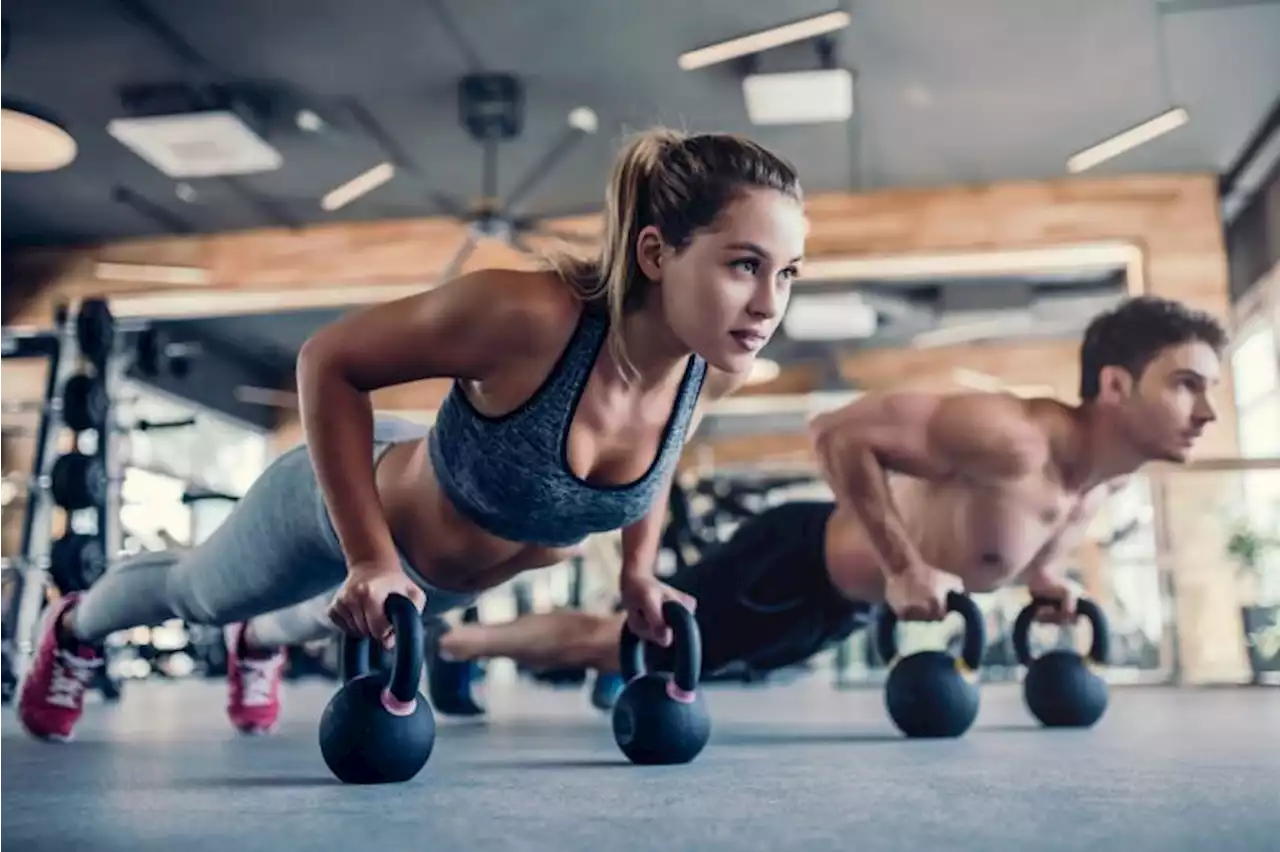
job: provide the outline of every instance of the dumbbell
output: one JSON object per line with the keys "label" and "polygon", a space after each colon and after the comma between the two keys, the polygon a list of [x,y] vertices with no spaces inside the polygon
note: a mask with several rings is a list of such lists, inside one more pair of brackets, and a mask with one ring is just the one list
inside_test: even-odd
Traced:
{"label": "dumbbell", "polygon": [[127,320],[119,324],[111,314],[107,301],[100,299],[89,299],[82,302],[76,317],[76,334],[78,347],[84,356],[101,370],[112,353],[118,333],[139,330],[134,343],[133,366],[146,378],[170,377],[182,380],[189,375],[192,364],[191,357],[195,350],[191,345],[174,343],[164,329],[149,325],[138,330],[138,325]]}
{"label": "dumbbell", "polygon": [[100,578],[107,568],[107,559],[103,544],[97,536],[75,533],[69,533],[53,542],[50,552],[50,575],[59,590],[64,594],[87,590]]}
{"label": "dumbbell", "polygon": [[1019,663],[1026,667],[1023,688],[1025,703],[1032,714],[1046,727],[1090,727],[1100,719],[1109,704],[1109,689],[1106,680],[1095,671],[1095,667],[1105,665],[1109,649],[1109,630],[1104,613],[1095,602],[1083,598],[1077,601],[1076,613],[1091,623],[1092,641],[1088,654],[1083,656],[1073,649],[1056,649],[1036,657],[1032,655],[1029,636],[1031,625],[1039,609],[1060,606],[1056,600],[1035,598],[1019,613],[1013,628],[1011,638]]}
{"label": "dumbbell", "polygon": [[[70,376],[63,385],[59,396],[61,416],[64,424],[73,431],[80,432],[91,430],[99,431],[107,424],[110,406],[110,400],[104,383],[97,377],[83,372]],[[49,403],[42,401],[31,401],[4,404],[4,414],[43,413],[50,409]]]}
{"label": "dumbbell", "polygon": [[70,532],[53,541],[46,560],[31,560],[25,557],[4,560],[4,568],[22,573],[35,569],[47,568],[49,577],[62,595],[86,590],[98,581],[108,568],[108,561],[102,541],[95,535],[74,532]]}
{"label": "dumbbell", "polygon": [[[47,481],[37,481],[41,489],[48,487],[56,505],[70,512],[103,505],[109,480],[101,459],[75,450],[56,459]],[[4,482],[14,487],[31,484],[32,480],[29,475],[18,473],[5,475]]]}
{"label": "dumbbell", "polygon": [[78,348],[83,356],[100,368],[104,366],[112,351],[117,331],[116,323],[106,300],[97,298],[83,300],[76,314],[75,329]]}
{"label": "dumbbell", "polygon": [[895,724],[907,737],[918,738],[960,737],[971,727],[979,711],[979,692],[976,680],[986,642],[985,623],[981,610],[968,595],[953,591],[947,595],[947,610],[963,615],[965,626],[962,653],[958,657],[941,650],[921,651],[899,659],[896,637],[897,616],[888,605],[883,607],[877,626],[877,647],[882,658],[890,667],[885,690],[886,709]]}
{"label": "dumbbell", "polygon": [[102,505],[106,500],[108,480],[105,466],[99,458],[76,450],[63,455],[55,460],[50,477],[50,490],[56,504],[64,509],[75,511]]}

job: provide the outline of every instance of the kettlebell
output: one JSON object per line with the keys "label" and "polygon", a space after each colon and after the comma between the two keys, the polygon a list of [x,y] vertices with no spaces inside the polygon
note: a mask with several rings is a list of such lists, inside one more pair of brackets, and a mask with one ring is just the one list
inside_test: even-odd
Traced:
{"label": "kettlebell", "polygon": [[885,689],[886,708],[895,725],[909,738],[949,738],[962,736],[975,721],[979,708],[979,692],[976,680],[986,642],[985,623],[981,610],[968,595],[953,591],[947,596],[947,611],[961,614],[966,624],[962,652],[958,658],[943,650],[921,651],[899,659],[896,638],[897,616],[888,605],[883,607],[877,626],[877,644],[880,655],[890,667]]}
{"label": "kettlebell", "polygon": [[712,723],[698,687],[701,667],[701,636],[693,613],[679,602],[667,601],[663,607],[663,618],[674,633],[674,673],[646,671],[641,640],[624,625],[620,645],[620,658],[626,684],[613,705],[612,727],[616,743],[632,763],[643,765],[670,765],[690,762],[701,752],[709,740]]}
{"label": "kettlebell", "polygon": [[1105,616],[1100,607],[1089,599],[1080,599],[1077,603],[1077,614],[1090,621],[1093,641],[1086,657],[1071,649],[1055,649],[1035,658],[1031,653],[1029,637],[1031,625],[1039,608],[1059,606],[1056,600],[1036,598],[1017,615],[1012,632],[1012,641],[1017,659],[1026,669],[1023,685],[1024,700],[1031,713],[1046,727],[1090,727],[1100,719],[1108,706],[1109,690],[1106,680],[1095,671],[1095,666],[1105,665],[1109,651],[1109,630]]}
{"label": "kettlebell", "polygon": [[325,762],[338,780],[352,784],[398,783],[410,780],[426,765],[434,746],[436,727],[434,715],[426,699],[418,691],[423,665],[423,629],[418,610],[406,596],[394,594],[388,596],[383,608],[395,631],[394,659],[390,671],[370,671],[371,642],[367,637],[342,637],[342,664],[344,684],[325,707],[319,726],[320,747]]}

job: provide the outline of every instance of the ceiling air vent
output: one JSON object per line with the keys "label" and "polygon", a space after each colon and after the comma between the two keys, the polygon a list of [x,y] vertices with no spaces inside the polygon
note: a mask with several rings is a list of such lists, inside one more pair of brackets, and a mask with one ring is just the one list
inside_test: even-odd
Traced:
{"label": "ceiling air vent", "polygon": [[115,119],[108,123],[107,130],[116,139],[163,173],[174,179],[241,175],[273,170],[281,166],[283,159],[280,152],[259,136],[232,111],[207,111],[194,113]]}

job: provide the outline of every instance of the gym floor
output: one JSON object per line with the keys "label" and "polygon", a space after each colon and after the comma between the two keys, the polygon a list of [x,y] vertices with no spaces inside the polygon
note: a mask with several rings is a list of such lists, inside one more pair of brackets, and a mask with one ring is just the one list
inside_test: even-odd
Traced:
{"label": "gym floor", "polygon": [[181,852],[364,848],[443,850],[787,850],[1077,850],[1081,849],[1258,851],[1275,846],[1280,819],[1275,792],[1280,756],[1280,690],[1116,688],[1104,719],[1091,731],[1043,731],[1028,718],[1016,686],[986,686],[979,721],[966,737],[953,741],[903,741],[885,718],[878,689],[834,690],[817,676],[785,685],[744,688],[715,685],[707,692],[715,729],[710,745],[692,765],[644,769],[627,764],[613,743],[606,716],[590,709],[583,692],[518,684],[494,686],[485,723],[440,719],[435,752],[424,772],[407,785],[349,788],[331,779],[318,752],[315,726],[331,687],[319,681],[290,684],[282,730],[271,738],[234,736],[223,717],[219,683],[130,683],[120,704],[90,706],[77,742],[67,746],[34,742],[21,731],[10,708],[3,715],[4,840],[8,849],[177,850]]}

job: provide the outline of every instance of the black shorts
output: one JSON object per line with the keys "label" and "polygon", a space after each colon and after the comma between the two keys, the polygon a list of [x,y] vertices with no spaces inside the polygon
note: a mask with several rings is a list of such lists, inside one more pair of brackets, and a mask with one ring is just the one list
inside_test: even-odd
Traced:
{"label": "black shorts", "polygon": [[736,662],[762,672],[798,663],[869,624],[873,606],[846,598],[830,582],[825,559],[825,528],[835,506],[829,502],[792,502],[771,508],[742,523],[729,540],[713,548],[701,561],[664,579],[672,586],[697,598],[696,616],[702,637],[704,675],[713,674]]}

